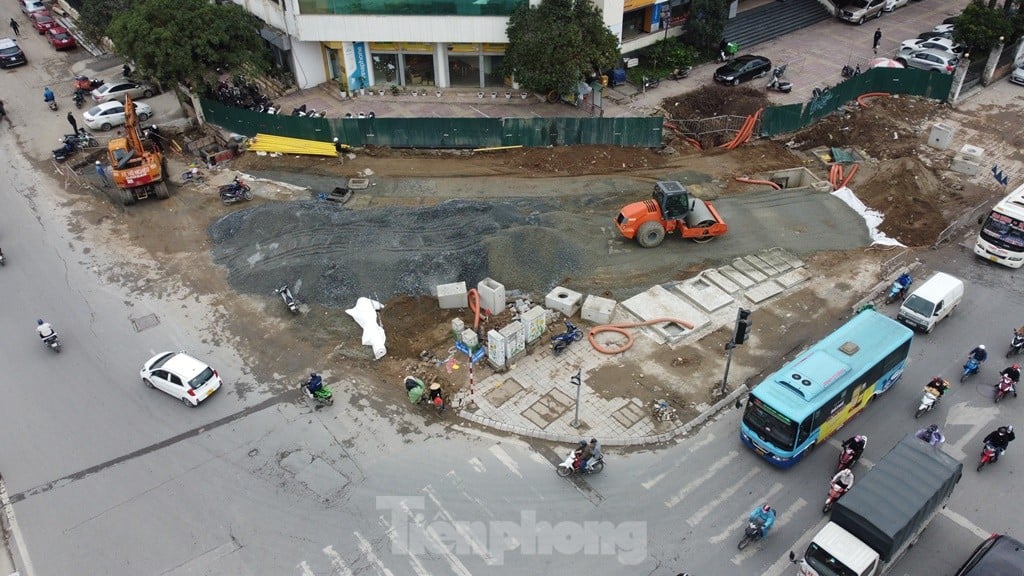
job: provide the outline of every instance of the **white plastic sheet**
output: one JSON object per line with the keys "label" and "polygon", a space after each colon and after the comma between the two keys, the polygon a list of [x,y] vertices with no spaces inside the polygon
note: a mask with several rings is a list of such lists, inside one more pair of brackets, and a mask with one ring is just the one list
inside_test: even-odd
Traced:
{"label": "white plastic sheet", "polygon": [[877,229],[885,217],[882,214],[869,208],[857,198],[853,191],[847,187],[843,187],[831,193],[836,197],[843,201],[863,217],[867,226],[873,245],[894,246],[905,246],[898,241],[887,236]]}
{"label": "white plastic sheet", "polygon": [[353,308],[345,310],[363,329],[362,341],[363,345],[371,346],[375,359],[378,360],[387,354],[385,344],[386,338],[384,328],[380,323],[377,312],[384,307],[380,302],[364,297],[360,297]]}

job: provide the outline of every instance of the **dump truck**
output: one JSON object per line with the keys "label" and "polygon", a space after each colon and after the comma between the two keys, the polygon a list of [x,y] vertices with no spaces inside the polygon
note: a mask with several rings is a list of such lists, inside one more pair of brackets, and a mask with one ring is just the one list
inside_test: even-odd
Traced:
{"label": "dump truck", "polygon": [[727,225],[711,203],[692,197],[684,185],[675,181],[662,181],[655,184],[652,199],[633,203],[626,206],[620,211],[615,221],[615,225],[623,236],[629,239],[636,239],[639,245],[645,248],[652,248],[661,244],[666,235],[678,231],[681,237],[690,239],[699,243],[704,243],[727,232]]}
{"label": "dump truck", "polygon": [[114,184],[120,189],[122,202],[126,206],[153,195],[161,200],[169,197],[169,190],[166,182],[167,172],[165,159],[156,144],[148,140],[144,143],[140,133],[139,121],[132,99],[126,96],[125,103],[125,138],[113,138],[108,145],[108,159],[111,166]]}
{"label": "dump truck", "polygon": [[962,474],[962,464],[951,456],[910,434],[897,444],[833,506],[829,523],[815,535],[801,559],[797,560],[791,551],[790,558],[798,565],[799,576],[829,576],[838,575],[875,576],[885,574],[917,539],[933,518],[945,506]]}

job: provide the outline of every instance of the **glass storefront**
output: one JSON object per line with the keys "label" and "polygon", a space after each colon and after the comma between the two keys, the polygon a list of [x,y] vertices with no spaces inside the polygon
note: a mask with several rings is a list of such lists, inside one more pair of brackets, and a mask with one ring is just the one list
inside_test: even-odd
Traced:
{"label": "glass storefront", "polygon": [[626,40],[634,38],[646,33],[645,26],[647,9],[641,9],[623,14],[622,27],[622,40]]}
{"label": "glass storefront", "polygon": [[480,54],[468,55],[470,56],[449,54],[448,60],[450,83],[452,87],[479,87],[481,82],[480,75]]}
{"label": "glass storefront", "polygon": [[404,62],[405,85],[417,86],[420,85],[433,85],[435,77],[434,71],[433,56],[428,54],[401,54]]}
{"label": "glass storefront", "polygon": [[374,80],[377,85],[384,84],[399,84],[399,61],[398,54],[374,54],[372,58],[374,74]]}
{"label": "glass storefront", "polygon": [[502,68],[504,55],[484,55],[483,58],[485,85],[487,87],[501,87],[505,86],[505,79],[502,73]]}

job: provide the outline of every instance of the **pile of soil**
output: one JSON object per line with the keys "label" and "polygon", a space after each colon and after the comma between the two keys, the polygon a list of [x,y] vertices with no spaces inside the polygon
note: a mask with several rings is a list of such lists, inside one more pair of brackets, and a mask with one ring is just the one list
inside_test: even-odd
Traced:
{"label": "pile of soil", "polygon": [[749,116],[758,110],[772,105],[764,91],[745,86],[730,87],[715,84],[704,86],[694,91],[664,99],[662,106],[670,118],[678,120],[694,120],[720,116]]}
{"label": "pile of soil", "polygon": [[851,185],[857,195],[867,206],[886,215],[880,228],[882,232],[908,246],[930,246],[935,242],[939,234],[949,223],[940,208],[947,199],[943,194],[944,187],[932,171],[916,158],[906,157],[880,162],[873,175],[865,181],[858,180],[855,186]]}

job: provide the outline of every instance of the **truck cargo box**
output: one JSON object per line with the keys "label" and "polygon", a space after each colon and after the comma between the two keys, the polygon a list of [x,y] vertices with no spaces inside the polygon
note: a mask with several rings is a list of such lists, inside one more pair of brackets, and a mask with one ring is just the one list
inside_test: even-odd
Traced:
{"label": "truck cargo box", "polygon": [[912,433],[902,440],[887,454],[834,505],[830,520],[844,529],[878,552],[883,561],[888,563],[946,501],[962,476],[962,464],[938,448],[918,439]]}

